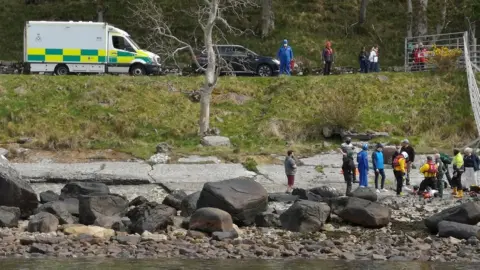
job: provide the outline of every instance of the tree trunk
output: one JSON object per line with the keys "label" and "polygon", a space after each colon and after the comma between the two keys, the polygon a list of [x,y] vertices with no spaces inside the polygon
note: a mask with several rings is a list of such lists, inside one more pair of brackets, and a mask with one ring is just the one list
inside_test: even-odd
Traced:
{"label": "tree trunk", "polygon": [[97,11],[97,22],[104,22],[104,11],[99,9]]}
{"label": "tree trunk", "polygon": [[97,11],[97,22],[104,22],[105,9],[105,5],[104,0],[96,0],[95,3],[96,3]]}
{"label": "tree trunk", "polygon": [[261,26],[262,37],[268,36],[274,29],[274,15],[273,11],[272,2],[274,0],[262,0],[262,28]]}
{"label": "tree trunk", "polygon": [[413,34],[413,13],[412,0],[407,0],[407,36],[408,38],[412,38]]}
{"label": "tree trunk", "polygon": [[443,0],[442,3],[443,1],[441,8],[440,21],[437,23],[436,28],[436,32],[437,34],[441,34],[444,28],[445,28],[447,11],[447,0]]}
{"label": "tree trunk", "polygon": [[366,21],[367,15],[367,8],[369,0],[362,0],[361,2],[359,14],[359,23],[360,25],[364,23]]}
{"label": "tree trunk", "polygon": [[417,20],[417,34],[418,36],[422,36],[427,35],[428,31],[427,8],[428,10],[428,0],[418,0],[419,2],[419,10]]}
{"label": "tree trunk", "polygon": [[216,84],[217,79],[216,68],[216,56],[213,45],[213,30],[218,13],[219,0],[212,0],[210,3],[210,9],[209,18],[203,30],[204,32],[204,41],[207,54],[208,63],[205,74],[205,81],[201,91],[200,106],[200,114],[199,125],[200,135],[202,136],[206,135],[206,134],[209,129],[210,107],[211,94]]}

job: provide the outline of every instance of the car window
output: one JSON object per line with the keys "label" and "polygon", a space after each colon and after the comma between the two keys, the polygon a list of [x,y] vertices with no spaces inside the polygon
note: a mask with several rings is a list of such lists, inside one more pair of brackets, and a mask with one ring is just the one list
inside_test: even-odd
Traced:
{"label": "car window", "polygon": [[245,48],[241,47],[234,47],[234,52],[232,53],[236,56],[246,56],[247,54],[247,50]]}

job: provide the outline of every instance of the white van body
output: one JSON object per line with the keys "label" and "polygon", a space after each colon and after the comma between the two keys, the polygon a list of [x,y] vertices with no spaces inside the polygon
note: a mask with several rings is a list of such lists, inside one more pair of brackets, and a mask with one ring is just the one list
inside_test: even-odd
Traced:
{"label": "white van body", "polygon": [[30,21],[26,23],[24,34],[24,61],[30,65],[30,73],[48,73],[52,72],[58,75],[64,75],[70,73],[125,73],[133,75],[143,75],[159,73],[161,65],[159,56],[151,52],[142,49],[132,40],[127,32],[106,23],[95,22]]}

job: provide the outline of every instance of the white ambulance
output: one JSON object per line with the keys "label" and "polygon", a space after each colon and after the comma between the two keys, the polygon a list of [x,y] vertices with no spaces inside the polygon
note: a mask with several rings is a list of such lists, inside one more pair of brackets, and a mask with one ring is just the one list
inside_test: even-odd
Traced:
{"label": "white ambulance", "polygon": [[124,73],[134,75],[146,75],[159,73],[161,66],[159,56],[151,52],[142,49],[132,40],[127,32],[106,23],[94,22],[85,22],[35,21],[27,21],[24,32],[24,62],[29,64],[31,73],[53,73],[57,75],[65,75],[71,73],[108,73],[117,74]]}

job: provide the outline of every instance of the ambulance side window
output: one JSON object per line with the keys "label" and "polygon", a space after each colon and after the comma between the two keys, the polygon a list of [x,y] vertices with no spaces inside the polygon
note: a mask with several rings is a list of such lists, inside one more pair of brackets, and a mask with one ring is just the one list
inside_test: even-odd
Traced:
{"label": "ambulance side window", "polygon": [[123,37],[119,36],[112,36],[112,43],[114,48],[116,49],[128,51],[132,52],[136,52],[135,51],[132,47],[129,42],[124,39]]}

